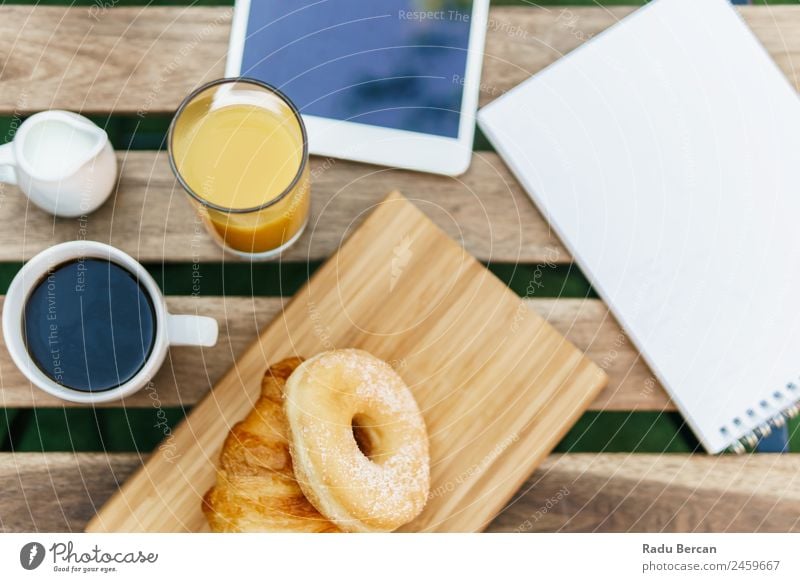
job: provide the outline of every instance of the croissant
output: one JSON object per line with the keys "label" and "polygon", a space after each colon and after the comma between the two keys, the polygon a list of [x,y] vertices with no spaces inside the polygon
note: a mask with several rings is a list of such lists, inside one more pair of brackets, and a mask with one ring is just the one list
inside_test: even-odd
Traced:
{"label": "croissant", "polygon": [[295,478],[288,442],[288,424],[283,409],[283,392],[287,377],[303,362],[301,358],[290,358],[277,363],[268,369],[262,381],[261,394],[253,409],[244,420],[233,426],[222,448],[216,484],[203,496],[202,508],[213,532],[340,532],[339,528],[320,514],[304,495]]}

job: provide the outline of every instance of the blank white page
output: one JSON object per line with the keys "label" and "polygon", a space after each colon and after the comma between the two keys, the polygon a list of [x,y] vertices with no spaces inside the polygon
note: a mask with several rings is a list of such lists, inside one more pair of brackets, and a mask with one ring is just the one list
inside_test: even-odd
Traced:
{"label": "blank white page", "polygon": [[709,452],[718,452],[775,416],[800,396],[794,385],[800,374],[800,178],[800,105],[794,90],[727,0],[655,0],[484,108],[478,122],[631,337]]}

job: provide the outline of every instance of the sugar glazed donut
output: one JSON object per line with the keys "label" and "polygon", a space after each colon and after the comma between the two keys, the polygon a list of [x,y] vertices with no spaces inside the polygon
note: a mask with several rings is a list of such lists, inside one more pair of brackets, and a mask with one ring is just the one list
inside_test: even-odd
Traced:
{"label": "sugar glazed donut", "polygon": [[345,531],[374,532],[392,531],[414,519],[423,509],[429,492],[430,468],[427,432],[417,404],[405,383],[387,363],[361,350],[348,349],[322,353],[306,361],[293,372],[286,383],[284,407],[288,421],[290,450],[298,483],[308,499],[321,513]]}

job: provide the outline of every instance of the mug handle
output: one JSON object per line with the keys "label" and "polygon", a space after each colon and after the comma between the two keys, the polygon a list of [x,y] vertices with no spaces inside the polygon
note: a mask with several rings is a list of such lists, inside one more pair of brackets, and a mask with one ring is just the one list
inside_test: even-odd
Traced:
{"label": "mug handle", "polygon": [[15,185],[18,183],[15,167],[16,161],[13,150],[13,143],[10,142],[0,146],[0,182]]}
{"label": "mug handle", "polygon": [[216,344],[218,336],[218,325],[216,320],[210,317],[190,315],[181,315],[167,314],[167,328],[169,343],[172,346],[197,346],[210,347]]}

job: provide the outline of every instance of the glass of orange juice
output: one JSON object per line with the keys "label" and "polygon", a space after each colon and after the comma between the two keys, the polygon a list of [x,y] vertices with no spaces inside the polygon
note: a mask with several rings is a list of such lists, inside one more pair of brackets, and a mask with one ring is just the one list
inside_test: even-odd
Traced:
{"label": "glass of orange juice", "polygon": [[180,105],[171,123],[168,136],[169,161],[176,177],[192,199],[208,230],[224,249],[243,257],[259,261],[276,257],[300,237],[308,220],[310,205],[310,186],[307,135],[301,116],[290,100],[278,90],[262,82],[244,78],[215,80],[195,90]]}

